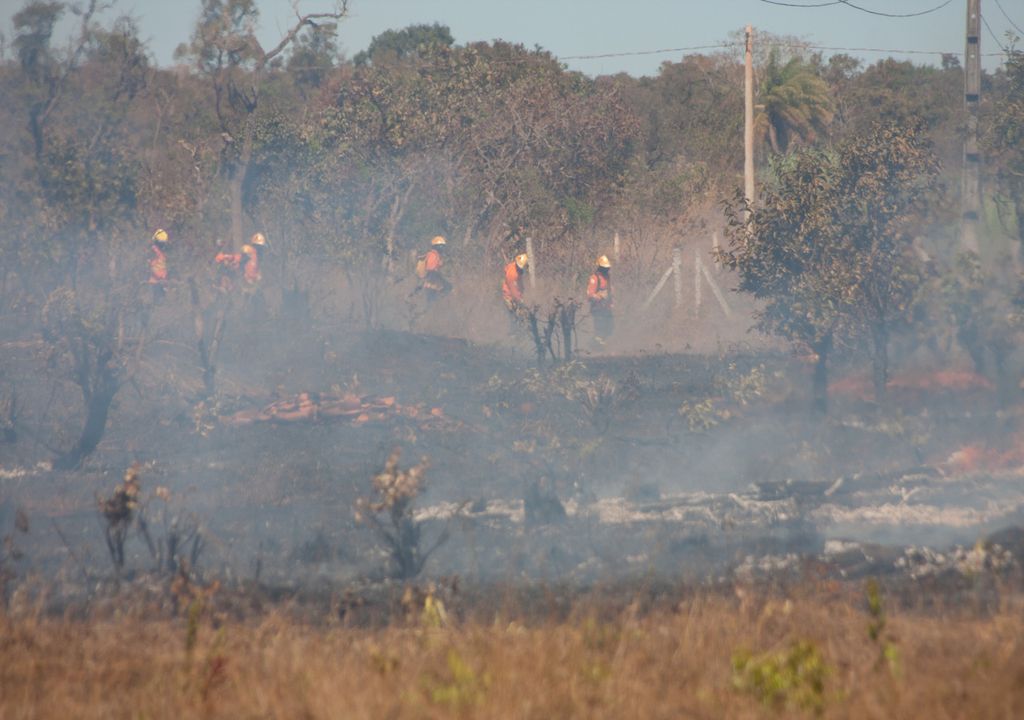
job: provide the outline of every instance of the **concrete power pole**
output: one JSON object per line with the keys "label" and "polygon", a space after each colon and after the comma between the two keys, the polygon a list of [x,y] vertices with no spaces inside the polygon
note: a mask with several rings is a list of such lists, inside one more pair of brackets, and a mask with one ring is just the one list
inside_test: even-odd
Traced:
{"label": "concrete power pole", "polygon": [[753,78],[752,51],[753,31],[752,26],[747,25],[745,34],[746,38],[745,47],[745,74],[744,78],[745,102],[744,146],[745,152],[744,175],[745,184],[744,188],[745,198],[748,204],[752,206],[754,201],[754,167],[753,144],[754,140],[753,117]]}
{"label": "concrete power pole", "polygon": [[980,23],[981,15],[980,0],[967,0],[965,60],[965,107],[967,114],[967,128],[965,137],[962,176],[962,210],[961,245],[965,251],[979,252],[978,230],[980,205],[980,157],[978,147],[978,113],[980,101],[981,77],[980,48]]}

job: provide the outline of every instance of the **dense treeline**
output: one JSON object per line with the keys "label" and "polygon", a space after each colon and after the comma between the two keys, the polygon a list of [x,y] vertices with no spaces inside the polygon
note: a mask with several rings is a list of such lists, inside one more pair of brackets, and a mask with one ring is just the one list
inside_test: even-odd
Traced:
{"label": "dense treeline", "polygon": [[[492,263],[525,233],[543,239],[549,251],[574,259],[578,244],[597,229],[676,232],[714,208],[720,194],[736,184],[742,161],[741,65],[733,55],[692,56],[664,64],[657,77],[587,77],[567,70],[549,53],[500,42],[455,44],[446,27],[423,26],[385,33],[350,63],[340,58],[334,38],[338,20],[299,23],[290,42],[272,50],[261,49],[251,33],[258,13],[250,0],[203,0],[194,35],[180,46],[176,68],[155,68],[133,22],[85,12],[68,49],[53,37],[54,25],[68,9],[61,2],[29,2],[14,17],[14,36],[2,67],[3,109],[3,266],[7,274],[66,283],[98,250],[135,248],[156,225],[165,226],[200,259],[221,239],[238,243],[252,229],[264,229],[292,254],[313,254],[389,263],[438,230],[457,238],[463,248],[459,261]],[[846,55],[822,59],[784,41],[765,54],[758,72],[759,163],[766,175],[776,158],[866,129],[875,121],[925,122],[954,195],[960,143],[962,72],[954,58],[938,68],[884,60],[867,67]],[[1012,70],[986,78],[986,105],[996,111],[990,139],[1000,172],[992,195],[998,218],[1013,236],[1022,201],[1013,164],[1020,102],[1011,95]]]}
{"label": "dense treeline", "polygon": [[[336,32],[347,10],[299,16],[273,48],[262,48],[253,34],[259,18],[254,0],[198,0],[195,31],[179,45],[174,68],[156,68],[132,18],[105,18],[94,1],[75,11],[76,28],[66,43],[54,37],[55,26],[72,8],[56,0],[30,0],[13,17],[13,35],[0,62],[0,156],[0,269],[4,306],[64,330],[74,321],[99,357],[118,357],[126,347],[125,301],[144,295],[146,244],[155,227],[166,228],[174,240],[172,264],[180,282],[209,266],[217,249],[237,248],[257,229],[272,238],[278,287],[295,286],[293,267],[304,259],[367,288],[367,278],[402,272],[426,238],[441,232],[453,241],[452,266],[491,273],[530,236],[539,244],[549,276],[578,279],[614,230],[622,233],[636,273],[667,247],[741,217],[741,207],[721,204],[742,182],[742,61],[735,51],[665,61],[656,77],[590,77],[570,71],[548,52],[499,41],[456,43],[447,27],[425,25],[387,31],[348,62],[337,49]],[[868,338],[875,348],[876,388],[883,394],[890,332],[916,323],[933,334],[954,333],[980,370],[1005,367],[1016,280],[1010,262],[1023,238],[1024,54],[1011,48],[1005,67],[984,77],[982,133],[986,157],[983,257],[956,258],[963,128],[963,72],[955,56],[929,67],[887,59],[868,65],[844,54],[823,58],[792,40],[763,35],[757,40],[757,161],[766,210],[750,226],[734,225],[733,240],[826,237],[827,266],[899,268],[898,276],[872,271],[830,291],[840,298],[835,321],[818,318],[798,332],[792,316],[760,317],[760,327],[812,346]],[[779,264],[785,282],[769,286],[748,273],[742,254],[726,256],[751,294],[792,304],[798,281],[793,265]],[[915,191],[913,177],[894,179],[864,158],[891,158],[894,167],[907,161],[900,147],[918,154],[906,167],[927,175],[928,193]],[[833,218],[822,222],[819,205],[795,211],[787,192],[835,204]],[[892,205],[891,213],[859,215],[856,199]],[[88,404],[96,378],[88,379],[79,359],[71,361]],[[830,297],[813,282],[798,313]],[[863,161],[866,175],[841,176],[843,158]],[[807,195],[804,170],[825,179]],[[885,275],[884,290],[867,285]]]}

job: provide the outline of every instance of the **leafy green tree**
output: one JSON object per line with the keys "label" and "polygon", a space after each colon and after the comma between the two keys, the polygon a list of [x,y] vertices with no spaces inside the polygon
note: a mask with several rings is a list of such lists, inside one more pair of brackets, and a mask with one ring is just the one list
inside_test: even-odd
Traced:
{"label": "leafy green tree", "polygon": [[784,153],[797,144],[812,144],[820,137],[826,134],[834,114],[834,107],[828,84],[820,77],[815,66],[799,57],[794,57],[785,62],[781,61],[777,52],[774,48],[769,54],[767,63],[763,71],[758,95],[759,111],[755,118],[755,134],[766,140],[775,153]]}
{"label": "leafy green tree", "polygon": [[926,202],[935,187],[936,164],[920,129],[879,126],[866,135],[851,138],[830,151],[803,150],[780,167],[775,184],[767,190],[757,207],[751,209],[736,201],[726,205],[731,246],[721,259],[740,274],[739,289],[765,301],[756,318],[759,329],[807,345],[817,356],[813,385],[814,408],[823,412],[827,409],[827,363],[835,345],[868,334],[873,344],[875,390],[878,401],[884,398],[888,367],[887,348],[891,323],[905,315],[920,279],[911,246],[910,229],[926,208]]}
{"label": "leafy green tree", "polygon": [[404,59],[426,54],[440,47],[451,47],[455,42],[448,27],[437,23],[412,25],[400,30],[388,30],[374,37],[367,49],[356,54],[352,61],[358,66],[375,63],[400,61]]}
{"label": "leafy green tree", "polygon": [[1009,284],[998,273],[986,272],[976,253],[965,252],[956,256],[952,267],[932,282],[931,295],[921,298],[930,305],[924,309],[937,314],[936,321],[951,328],[958,345],[969,355],[976,373],[987,376],[995,382],[1001,401],[1007,401],[1014,396],[1016,382],[1012,377],[1010,359],[1019,342],[1020,332],[1023,327],[1024,289],[1019,277]]}
{"label": "leafy green tree", "polygon": [[724,55],[691,55],[676,63],[664,62],[656,77],[633,78],[623,75],[598,79],[599,85],[610,86],[639,118],[644,162],[647,167],[673,166],[678,159],[728,173],[742,169],[742,155],[735,150],[742,141],[743,98],[734,88],[742,82],[742,66]]}
{"label": "leafy green tree", "polygon": [[1005,93],[996,103],[989,127],[984,137],[984,145],[988,152],[987,162],[993,169],[996,182],[996,205],[1003,225],[1016,235],[1018,242],[1024,244],[1024,52],[1012,47],[1004,68],[1006,85]]}
{"label": "leafy green tree", "polygon": [[340,20],[347,13],[347,0],[339,0],[334,10],[329,12],[300,14],[296,8],[296,21],[273,48],[265,50],[255,37],[258,9],[254,0],[202,0],[202,8],[190,44],[179,46],[176,56],[191,59],[199,72],[208,79],[213,89],[215,109],[224,142],[222,164],[226,171],[230,192],[232,240],[237,248],[243,242],[243,191],[253,156],[256,133],[257,112],[260,106],[263,77],[275,59],[293,43],[305,27],[317,28],[319,22]]}
{"label": "leafy green tree", "polygon": [[323,233],[362,239],[361,249],[392,267],[409,245],[441,230],[468,238],[482,236],[496,245],[467,246],[466,251],[494,252],[517,226],[551,240],[554,246],[589,221],[620,184],[637,143],[636,119],[617,95],[576,74],[567,72],[547,53],[499,42],[451,48],[439,47],[405,62],[373,64],[357,68],[304,136],[318,144],[320,157],[314,158],[316,170],[301,168],[309,187],[306,197],[344,197],[349,202],[323,212],[335,219]]}
{"label": "leafy green tree", "polygon": [[833,215],[839,242],[848,247],[853,275],[852,299],[858,318],[870,334],[873,350],[873,376],[876,401],[884,400],[888,375],[888,345],[892,326],[907,317],[916,292],[923,279],[919,259],[912,249],[913,236],[927,220],[931,203],[938,194],[938,164],[922,125],[901,126],[879,125],[866,134],[852,138],[841,145],[837,154],[838,170],[834,191]]}
{"label": "leafy green tree", "polygon": [[7,68],[6,83],[19,114],[27,114],[26,122],[13,133],[5,133],[8,181],[0,192],[9,217],[2,255],[6,267],[35,278],[30,291],[41,299],[55,283],[75,284],[80,263],[99,258],[98,245],[107,241],[115,226],[133,219],[135,210],[134,183],[138,166],[133,158],[130,119],[136,97],[144,90],[150,72],[144,44],[139,40],[136,26],[127,18],[119,18],[107,29],[92,20],[99,7],[95,2],[80,10],[80,26],[68,50],[62,51],[51,46],[53,28],[64,9],[61,3],[29,2],[15,17],[18,66]]}
{"label": "leafy green tree", "polygon": [[334,69],[339,58],[339,51],[336,40],[337,23],[317,23],[306,28],[296,39],[286,65],[288,71],[294,75],[296,84],[302,88],[314,89],[320,87],[329,73]]}
{"label": "leafy green tree", "polygon": [[738,291],[750,293],[764,303],[755,314],[757,328],[763,332],[780,336],[809,348],[816,356],[812,387],[814,409],[823,413],[827,411],[828,363],[837,341],[851,337],[853,321],[848,292],[849,288],[847,260],[835,237],[829,218],[835,159],[824,151],[807,149],[797,152],[792,161],[781,168],[772,188],[765,191],[756,208],[747,208],[741,195],[725,205],[731,249],[722,253],[720,260],[739,274]]}
{"label": "leafy green tree", "polygon": [[23,73],[28,83],[29,96],[28,100],[29,118],[28,123],[37,158],[42,154],[44,141],[44,126],[56,103],[69,70],[63,67],[50,45],[54,29],[65,9],[64,3],[36,1],[27,3],[12,19],[16,35],[12,43]]}
{"label": "leafy green tree", "polygon": [[961,69],[952,66],[943,68],[884,58],[849,79],[843,88],[844,96],[842,102],[846,110],[846,130],[851,133],[867,132],[875,123],[885,123],[911,125],[923,124],[936,143],[939,157],[946,161],[959,160],[962,149],[962,136],[958,124],[964,122],[962,97],[963,89],[963,74]]}

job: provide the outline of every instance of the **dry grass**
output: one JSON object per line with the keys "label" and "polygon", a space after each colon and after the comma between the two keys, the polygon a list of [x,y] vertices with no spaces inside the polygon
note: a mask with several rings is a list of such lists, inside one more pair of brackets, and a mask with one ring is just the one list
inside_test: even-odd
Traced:
{"label": "dry grass", "polygon": [[[428,601],[421,618],[406,625],[374,630],[348,628],[331,622],[318,626],[293,622],[277,611],[255,622],[213,624],[194,609],[177,620],[97,620],[93,622],[0,618],[0,718],[393,718],[416,717],[543,718],[734,718],[812,716],[866,718],[1024,717],[1024,621],[1018,607],[1010,606],[988,617],[890,612],[880,641],[869,636],[872,619],[862,598],[736,599],[718,596],[684,600],[674,611],[655,611],[641,617],[630,610],[607,622],[581,607],[566,621],[525,625],[506,621],[449,623],[443,609]],[[823,691],[770,676],[798,641],[821,661]],[[768,691],[734,669],[734,660],[747,650],[768,670]]]}

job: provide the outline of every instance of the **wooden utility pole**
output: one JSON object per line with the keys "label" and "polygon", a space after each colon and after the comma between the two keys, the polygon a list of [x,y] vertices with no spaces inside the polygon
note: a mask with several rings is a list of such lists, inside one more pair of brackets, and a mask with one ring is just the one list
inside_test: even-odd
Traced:
{"label": "wooden utility pole", "polygon": [[980,101],[981,77],[980,46],[980,29],[981,15],[980,0],[967,0],[966,37],[964,70],[965,76],[965,107],[967,115],[967,128],[965,136],[962,172],[962,210],[961,245],[965,251],[979,252],[978,231],[980,204],[980,157],[978,147],[978,113]]}
{"label": "wooden utility pole", "polygon": [[753,30],[751,25],[746,26],[744,87],[745,93],[745,113],[744,136],[745,151],[744,174],[745,184],[744,191],[747,204],[751,207],[754,201],[754,155],[753,148],[754,140],[753,117],[753,76],[752,53]]}

